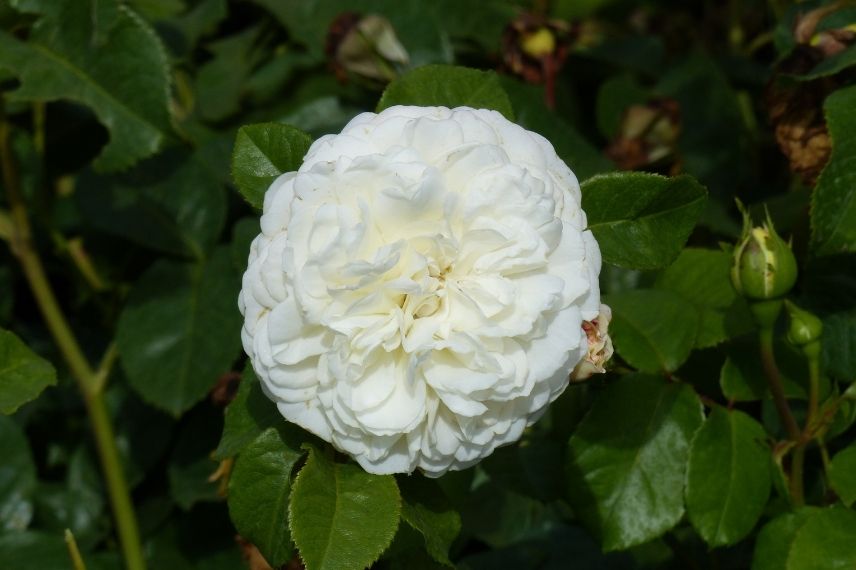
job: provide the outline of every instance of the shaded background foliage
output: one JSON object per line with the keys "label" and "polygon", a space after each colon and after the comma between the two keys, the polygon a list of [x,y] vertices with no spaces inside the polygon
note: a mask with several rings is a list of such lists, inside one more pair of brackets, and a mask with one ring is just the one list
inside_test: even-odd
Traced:
{"label": "shaded background foliage", "polygon": [[[135,505],[146,558],[151,568],[264,568],[266,563],[299,567],[322,568],[457,566],[461,568],[830,568],[856,565],[856,450],[854,444],[856,357],[856,7],[846,2],[764,2],[416,0],[5,0],[0,3],[0,79],[3,94],[4,190],[19,188],[47,274],[87,358],[103,364],[104,401],[115,428],[115,442]],[[518,444],[501,449],[477,467],[430,482],[420,476],[371,477],[315,439],[282,424],[241,354],[236,299],[263,192],[275,175],[296,168],[312,137],[338,131],[355,113],[400,103],[492,107],[548,138],[584,183],[584,206],[605,255],[602,288],[615,313],[612,330],[618,353],[610,374],[570,388]],[[13,247],[0,247],[0,412],[0,568],[69,568],[62,532],[71,529],[89,569],[122,567],[108,499],[79,391],[37,309],[15,255],[14,203],[0,196],[0,236]],[[821,420],[806,451],[805,507],[793,504],[786,485],[793,461],[758,362],[755,324],[729,281],[730,247],[741,231],[733,197],[739,197],[759,219],[766,207],[780,232],[791,237],[802,271],[792,297],[824,319]],[[808,406],[807,365],[800,351],[782,341],[775,345],[785,390],[801,426]],[[456,64],[493,73],[427,65]],[[667,180],[624,170],[676,176]]]}

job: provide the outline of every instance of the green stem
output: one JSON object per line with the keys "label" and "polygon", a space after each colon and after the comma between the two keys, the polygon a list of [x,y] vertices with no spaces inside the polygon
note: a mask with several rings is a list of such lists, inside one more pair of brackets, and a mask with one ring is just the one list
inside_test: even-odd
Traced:
{"label": "green stem", "polygon": [[781,377],[775,359],[773,344],[773,327],[762,327],[759,334],[761,358],[766,379],[778,414],[789,438],[794,441],[799,441],[801,432],[787,402],[784,392]]}
{"label": "green stem", "polygon": [[69,529],[66,529],[64,537],[72,564],[73,570],[86,570],[86,567],[73,534]]}
{"label": "green stem", "polygon": [[791,468],[789,485],[790,489],[791,498],[795,506],[802,506],[804,503],[803,478],[803,468],[805,456],[805,444],[801,444],[794,448],[791,460]]}
{"label": "green stem", "polygon": [[47,278],[38,253],[32,241],[31,229],[24,200],[20,190],[17,170],[9,143],[9,126],[4,117],[0,120],[0,162],[3,172],[3,179],[9,198],[10,213],[13,225],[13,233],[10,245],[13,254],[17,257],[47,326],[83,395],[94,436],[97,450],[102,467],[125,561],[128,570],[145,570],[145,564],[135,516],[128,488],[120,462],[113,431],[100,388],[103,384],[98,373],[93,371],[77,341],[61,309]]}
{"label": "green stem", "polygon": [[819,404],[820,368],[820,361],[819,357],[808,357],[809,373],[809,383],[808,406],[804,434],[808,434],[812,430],[817,417]]}

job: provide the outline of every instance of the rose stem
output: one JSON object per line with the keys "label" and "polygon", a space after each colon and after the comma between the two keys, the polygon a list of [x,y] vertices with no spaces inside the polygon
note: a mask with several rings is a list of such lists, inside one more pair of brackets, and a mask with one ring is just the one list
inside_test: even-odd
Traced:
{"label": "rose stem", "polygon": [[[108,369],[93,370],[83,353],[59,305],[48,280],[38,254],[32,242],[30,226],[25,203],[20,191],[18,176],[9,140],[10,128],[0,105],[0,162],[2,166],[4,184],[7,190],[13,226],[13,234],[10,243],[12,252],[18,259],[44,319],[83,396],[94,435],[96,446],[107,487],[127,570],[146,570],[135,514],[128,487],[120,461],[113,430],[101,388]],[[113,359],[105,358],[105,366],[109,366]]]}
{"label": "rose stem", "polygon": [[779,371],[775,359],[773,345],[773,326],[762,326],[759,333],[761,357],[766,379],[778,414],[790,440],[797,443],[798,447],[794,451],[791,464],[790,485],[791,496],[795,504],[801,505],[803,501],[802,465],[804,457],[804,449],[799,444],[801,432],[790,409],[785,396]]}

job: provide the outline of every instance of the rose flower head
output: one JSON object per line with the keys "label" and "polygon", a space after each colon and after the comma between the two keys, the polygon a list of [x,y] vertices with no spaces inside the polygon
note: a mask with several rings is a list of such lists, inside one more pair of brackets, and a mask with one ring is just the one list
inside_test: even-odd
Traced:
{"label": "rose flower head", "polygon": [[[355,117],[340,134],[324,136],[313,143],[298,171],[281,175],[266,192],[260,234],[253,242],[238,304],[245,320],[241,338],[265,391],[285,417],[351,455],[368,472],[383,474],[421,470],[430,477],[473,465],[501,445],[515,441],[565,389],[574,368],[590,354],[589,337],[603,323],[598,282],[602,257],[580,205],[581,195],[577,179],[546,139],[507,120],[498,112],[483,109],[397,106]],[[596,365],[602,364],[603,344]]]}

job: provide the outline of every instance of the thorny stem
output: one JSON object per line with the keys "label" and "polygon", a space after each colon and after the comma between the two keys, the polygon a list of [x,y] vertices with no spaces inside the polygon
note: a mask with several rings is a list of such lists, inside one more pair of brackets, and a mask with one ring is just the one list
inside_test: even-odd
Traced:
{"label": "thorny stem", "polygon": [[[107,375],[101,370],[93,371],[69,325],[61,309],[47,278],[38,253],[32,242],[32,234],[25,203],[20,191],[18,174],[9,139],[9,125],[0,107],[0,163],[3,173],[3,180],[8,196],[12,226],[11,250],[18,259],[37,304],[52,336],[78,385],[85,402],[113,512],[127,570],[145,570],[145,563],[131,497],[121,464],[113,430],[101,388],[104,383],[101,377]],[[112,357],[104,359],[110,363]]]}

